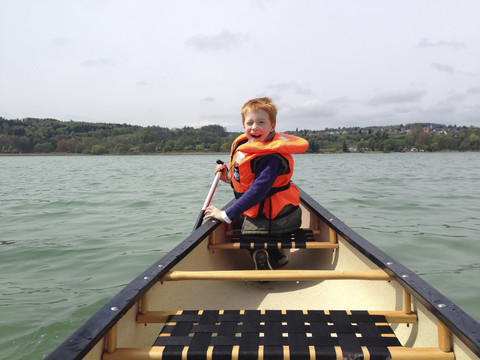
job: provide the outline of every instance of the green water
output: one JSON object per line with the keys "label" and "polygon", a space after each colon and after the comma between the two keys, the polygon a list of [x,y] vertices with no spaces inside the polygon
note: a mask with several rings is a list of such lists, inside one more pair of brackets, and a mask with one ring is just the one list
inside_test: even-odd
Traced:
{"label": "green water", "polygon": [[[203,155],[182,155],[178,156],[50,157],[0,157],[0,359],[41,359],[53,350],[85,320],[135,277],[186,237],[190,232],[213,179],[214,162],[219,156]],[[296,165],[294,181],[315,199],[367,239],[414,271],[476,319],[480,321],[480,307],[477,301],[479,290],[476,280],[480,267],[480,153],[299,155],[295,157]],[[222,183],[214,195],[213,204],[220,206],[231,199],[230,187]]]}

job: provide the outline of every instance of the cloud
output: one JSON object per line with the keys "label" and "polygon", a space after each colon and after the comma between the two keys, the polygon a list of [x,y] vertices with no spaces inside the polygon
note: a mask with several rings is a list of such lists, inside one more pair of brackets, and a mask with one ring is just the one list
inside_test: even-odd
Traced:
{"label": "cloud", "polygon": [[284,127],[290,129],[300,123],[303,123],[297,127],[313,129],[318,129],[324,127],[338,126],[340,123],[345,122],[347,123],[352,120],[351,116],[347,114],[349,108],[353,103],[351,99],[346,96],[342,96],[325,101],[315,100],[309,100],[297,105],[291,105],[283,104],[281,111],[281,118],[285,120],[285,124]]}
{"label": "cloud", "polygon": [[428,38],[422,38],[419,43],[418,46],[420,48],[424,48],[445,47],[451,47],[455,49],[459,49],[467,47],[466,46],[464,42],[456,41],[457,40],[449,41],[442,40],[438,41],[432,41]]}
{"label": "cloud", "polygon": [[255,8],[262,10],[265,10],[267,6],[268,5],[273,4],[271,5],[275,5],[276,0],[253,0],[252,2],[251,0],[251,5],[254,9]]}
{"label": "cloud", "polygon": [[417,106],[399,105],[400,106],[395,106],[393,109],[394,113],[398,114],[402,114],[417,113],[421,111],[421,109]]}
{"label": "cloud", "polygon": [[476,86],[478,87],[471,87],[466,91],[470,94],[480,94],[480,86]]}
{"label": "cloud", "polygon": [[243,127],[240,112],[228,112],[222,113],[218,112],[220,113],[216,113],[204,114],[200,115],[198,121],[190,121],[191,126],[200,126],[211,125],[215,124],[223,126],[229,128],[229,131],[242,131]]}
{"label": "cloud", "polygon": [[249,40],[249,36],[247,34],[235,33],[227,29],[222,29],[219,34],[215,35],[196,35],[191,37],[186,41],[186,45],[192,47],[198,51],[207,52],[213,52],[226,51],[245,42]]}
{"label": "cloud", "polygon": [[455,105],[461,102],[462,102],[466,99],[466,95],[464,94],[452,92],[444,99],[439,101],[439,104]]}
{"label": "cloud", "polygon": [[215,102],[215,98],[211,96],[208,96],[203,99],[202,98],[202,102]]}
{"label": "cloud", "polygon": [[448,116],[450,116],[455,113],[455,106],[451,103],[441,101],[436,104],[434,104],[428,107],[423,113],[426,117],[434,118],[437,117],[441,117],[445,118]]}
{"label": "cloud", "polygon": [[64,46],[69,44],[73,42],[73,39],[69,37],[61,36],[60,36],[53,39],[53,43],[58,46]]}
{"label": "cloud", "polygon": [[437,63],[433,63],[432,62],[431,67],[437,70],[442,72],[446,72],[450,74],[454,74],[455,72],[454,68],[453,67],[449,65],[445,65]]}
{"label": "cloud", "polygon": [[427,94],[427,91],[421,90],[400,90],[398,91],[393,91],[380,93],[375,95],[372,99],[367,102],[368,105],[373,106],[379,106],[387,104],[410,103],[415,102],[419,102],[423,96]]}
{"label": "cloud", "polygon": [[436,63],[432,63],[431,66],[433,68],[441,72],[445,72],[449,74],[456,75],[471,76],[475,76],[475,74],[470,72],[458,71],[453,68],[453,66]]}
{"label": "cloud", "polygon": [[351,102],[350,98],[346,96],[341,96],[343,97],[340,97],[333,99],[327,101],[327,104],[333,104],[331,105],[340,104],[346,104]]}
{"label": "cloud", "polygon": [[89,59],[85,60],[82,64],[82,66],[90,67],[107,66],[113,66],[113,60],[109,58],[99,58],[95,59]]}
{"label": "cloud", "polygon": [[269,85],[268,84],[267,88],[282,92],[291,91],[298,94],[305,95],[310,95],[311,93],[311,89],[300,86],[297,82],[293,81],[289,82],[287,82]]}
{"label": "cloud", "polygon": [[327,117],[332,117],[336,115],[337,111],[334,107],[327,104],[321,103],[315,101],[311,101],[298,106],[290,107],[286,113],[286,117],[297,118],[310,118],[317,119]]}

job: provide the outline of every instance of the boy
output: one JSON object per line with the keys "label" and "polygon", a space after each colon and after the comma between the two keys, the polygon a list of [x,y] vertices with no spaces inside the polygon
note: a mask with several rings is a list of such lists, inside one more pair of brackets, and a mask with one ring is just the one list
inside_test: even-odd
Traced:
{"label": "boy", "polygon": [[[299,207],[299,190],[290,180],[292,176],[294,164],[291,154],[305,152],[308,147],[308,142],[301,138],[285,134],[275,133],[277,107],[270,98],[259,98],[248,101],[241,109],[242,121],[245,133],[241,135],[233,142],[231,150],[229,168],[225,164],[217,165],[215,172],[222,171],[221,180],[233,186],[236,202],[223,212],[214,206],[206,207],[204,219],[214,218],[230,224],[239,215],[243,214],[242,234],[276,235],[297,230],[301,224],[301,211]],[[256,269],[270,269],[269,256],[275,259],[278,265],[283,265],[289,260],[278,250],[256,250],[253,254]]]}

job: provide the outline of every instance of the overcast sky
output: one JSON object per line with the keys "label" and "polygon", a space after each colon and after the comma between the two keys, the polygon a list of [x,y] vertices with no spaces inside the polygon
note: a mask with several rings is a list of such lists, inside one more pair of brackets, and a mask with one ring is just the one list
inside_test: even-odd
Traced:
{"label": "overcast sky", "polygon": [[81,121],[176,127],[219,124],[231,131],[241,131],[240,107],[249,99],[268,95],[278,104],[277,130],[286,130],[433,122],[453,125],[480,126],[480,0],[243,0],[177,0],[173,1],[149,0],[0,0],[0,116],[9,119],[31,117]]}

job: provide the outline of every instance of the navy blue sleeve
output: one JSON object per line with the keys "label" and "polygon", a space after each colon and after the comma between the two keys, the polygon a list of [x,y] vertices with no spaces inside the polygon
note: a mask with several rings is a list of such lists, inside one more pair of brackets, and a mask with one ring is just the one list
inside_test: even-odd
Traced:
{"label": "navy blue sleeve", "polygon": [[255,180],[247,191],[231,206],[225,210],[227,216],[232,220],[247,210],[258,204],[266,197],[278,175],[283,171],[281,161],[277,156],[271,155],[266,156],[261,158],[257,161],[255,173]]}

